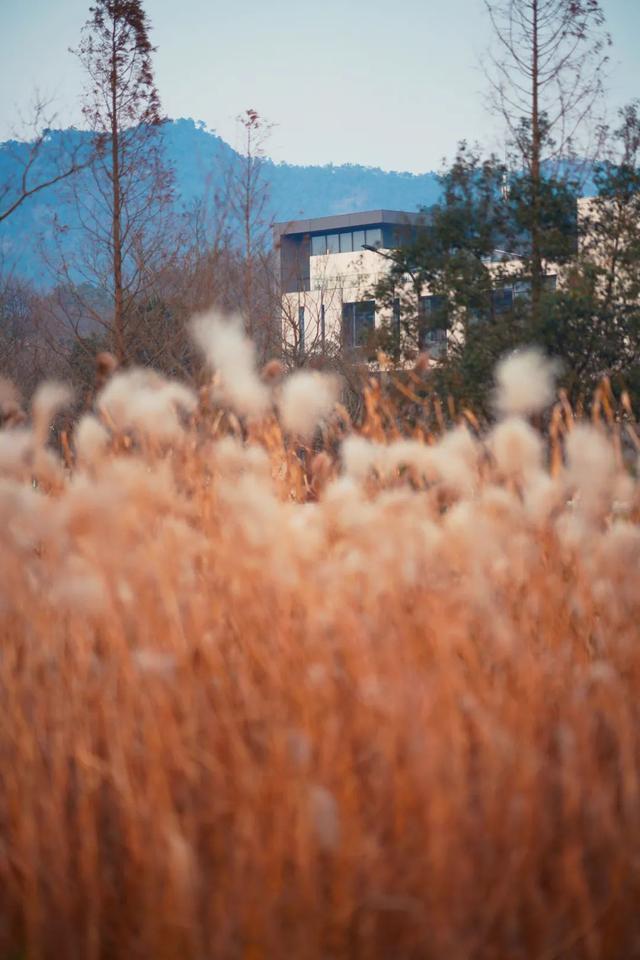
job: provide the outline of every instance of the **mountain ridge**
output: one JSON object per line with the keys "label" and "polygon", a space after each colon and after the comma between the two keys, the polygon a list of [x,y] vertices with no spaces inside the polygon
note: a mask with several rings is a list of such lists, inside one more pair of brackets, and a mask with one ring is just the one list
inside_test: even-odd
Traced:
{"label": "mountain ridge", "polygon": [[[264,157],[264,180],[269,184],[269,198],[265,213],[266,220],[284,221],[381,208],[413,211],[437,201],[440,191],[437,174],[431,170],[422,174],[400,171],[388,171],[359,164],[296,165]],[[48,264],[55,262],[54,221],[67,222],[74,227],[73,212],[66,201],[67,184],[59,184],[41,192],[28,200],[0,226],[0,256],[4,269],[44,287],[54,285],[55,275]],[[175,173],[176,208],[186,207],[223,187],[225,172],[242,162],[241,155],[213,131],[207,129],[204,124],[189,118],[166,121],[161,131],[166,158]],[[34,174],[47,173],[60,150],[89,149],[91,132],[70,128],[49,131]],[[28,152],[29,144],[14,141],[0,142],[0,187],[15,180],[21,159]]]}

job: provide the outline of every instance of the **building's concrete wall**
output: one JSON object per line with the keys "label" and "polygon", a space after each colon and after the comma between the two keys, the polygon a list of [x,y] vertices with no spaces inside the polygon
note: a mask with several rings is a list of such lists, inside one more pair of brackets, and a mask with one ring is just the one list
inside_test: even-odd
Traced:
{"label": "building's concrete wall", "polygon": [[[364,250],[357,253],[345,253],[327,254],[310,257],[310,278],[309,289],[285,293],[283,297],[283,330],[285,341],[291,346],[296,346],[297,327],[299,320],[299,308],[305,307],[305,351],[312,351],[322,345],[322,313],[324,307],[324,338],[337,344],[341,341],[342,304],[367,299],[379,278],[388,270],[388,264],[380,254]],[[378,325],[382,314],[379,308],[376,312],[376,325]]]}

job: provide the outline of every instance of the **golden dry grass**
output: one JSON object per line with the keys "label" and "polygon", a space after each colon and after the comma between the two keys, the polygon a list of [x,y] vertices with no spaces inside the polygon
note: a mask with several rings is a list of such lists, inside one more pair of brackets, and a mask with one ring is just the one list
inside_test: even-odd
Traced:
{"label": "golden dry grass", "polygon": [[394,416],[393,388],[368,387],[364,425],[355,432],[338,406],[313,448],[286,433],[273,412],[243,422],[203,391],[197,403],[157,381],[123,384],[124,409],[102,405],[66,447],[66,464],[43,446],[48,422],[61,398],[48,388],[34,402],[33,429],[14,425],[0,437],[0,958],[339,960],[350,958],[628,958],[640,956],[640,637],[640,490],[630,471],[622,421],[603,387],[593,427],[577,423],[560,401],[545,441],[523,420],[508,418],[482,437],[463,426],[436,438],[415,424],[408,439]]}

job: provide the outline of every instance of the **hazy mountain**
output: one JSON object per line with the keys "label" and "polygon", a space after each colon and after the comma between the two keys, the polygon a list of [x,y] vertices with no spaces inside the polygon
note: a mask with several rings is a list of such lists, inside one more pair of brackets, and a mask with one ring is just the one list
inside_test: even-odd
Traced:
{"label": "hazy mountain", "polygon": [[[298,166],[266,160],[265,177],[271,185],[269,216],[276,220],[287,220],[380,208],[414,211],[420,206],[432,204],[440,194],[437,178],[433,172],[418,175],[356,165]],[[55,264],[53,218],[67,226],[66,243],[81,242],[82,234],[73,209],[67,202],[68,188],[66,184],[50,188],[29,199],[9,218],[0,225],[0,254],[5,268],[13,269],[17,275],[31,278],[44,285],[52,283],[54,274],[46,263]],[[166,124],[162,131],[167,159],[175,171],[177,211],[207,194],[212,197],[222,186],[226,170],[241,161],[239,155],[222,139],[192,120],[179,119]],[[50,171],[61,150],[88,150],[91,134],[72,129],[50,132],[35,174],[40,175]],[[24,144],[9,142],[0,145],[0,197],[4,184],[15,182],[20,156],[24,157],[28,148]]]}

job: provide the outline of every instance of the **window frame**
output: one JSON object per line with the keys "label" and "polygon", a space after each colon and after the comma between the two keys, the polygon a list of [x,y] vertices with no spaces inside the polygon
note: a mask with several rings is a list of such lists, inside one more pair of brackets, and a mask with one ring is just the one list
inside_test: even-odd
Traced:
{"label": "window frame", "polygon": [[[327,251],[326,234],[311,235],[311,249],[310,256],[321,256],[326,255]],[[314,245],[319,241],[321,241],[321,246],[324,248],[320,250],[314,250]]]}

